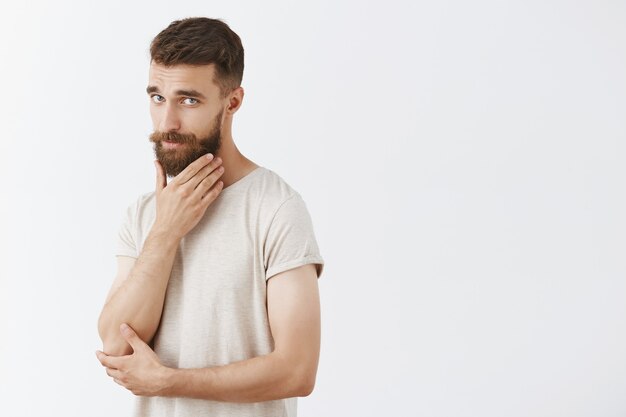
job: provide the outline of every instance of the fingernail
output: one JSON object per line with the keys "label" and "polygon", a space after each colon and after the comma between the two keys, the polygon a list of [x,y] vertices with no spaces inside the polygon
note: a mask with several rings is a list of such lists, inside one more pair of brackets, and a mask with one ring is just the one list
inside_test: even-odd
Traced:
{"label": "fingernail", "polygon": [[127,331],[129,328],[129,326],[125,323],[124,322],[121,326],[121,328],[123,331]]}
{"label": "fingernail", "polygon": [[209,153],[206,155],[209,160],[211,160],[213,157],[214,156],[210,153]]}

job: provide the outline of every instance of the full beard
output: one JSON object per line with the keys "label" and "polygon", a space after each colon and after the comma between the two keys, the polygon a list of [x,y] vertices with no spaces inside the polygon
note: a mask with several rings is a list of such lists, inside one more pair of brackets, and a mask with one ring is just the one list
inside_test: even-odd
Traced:
{"label": "full beard", "polygon": [[[168,177],[174,177],[181,173],[187,166],[202,156],[208,153],[216,154],[221,146],[221,129],[220,122],[223,111],[214,118],[212,130],[204,137],[198,140],[195,134],[183,134],[175,132],[153,132],[149,137],[150,141],[154,143],[154,152],[165,172]],[[175,148],[167,149],[163,147],[162,141],[172,142],[182,144]]]}

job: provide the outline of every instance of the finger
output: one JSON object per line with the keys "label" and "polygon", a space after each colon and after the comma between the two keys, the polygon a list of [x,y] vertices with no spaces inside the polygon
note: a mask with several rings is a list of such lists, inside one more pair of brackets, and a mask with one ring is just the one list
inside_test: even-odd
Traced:
{"label": "finger", "polygon": [[201,169],[213,160],[213,156],[211,153],[202,156],[190,164],[170,182],[180,185],[185,183],[191,178]]}
{"label": "finger", "polygon": [[167,184],[166,178],[163,171],[162,166],[161,166],[159,161],[155,159],[154,163],[156,168],[156,194],[158,195],[161,191]]}
{"label": "finger", "polygon": [[118,369],[122,366],[124,361],[123,357],[117,357],[108,355],[100,351],[96,351],[96,355],[101,364],[107,368]]}
{"label": "finger", "polygon": [[109,368],[106,368],[106,371],[107,375],[113,378],[115,378],[119,380],[122,375],[122,373],[118,370],[113,369]]}
{"label": "finger", "polygon": [[132,347],[134,352],[142,348],[146,345],[143,341],[129,325],[123,322],[120,326],[120,331],[124,338]]}
{"label": "finger", "polygon": [[211,204],[217,197],[219,195],[223,188],[223,182],[219,181],[214,187],[201,198],[201,203],[206,205],[207,206]]}
{"label": "finger", "polygon": [[201,202],[209,203],[209,201],[205,200],[208,196],[209,199],[215,199],[219,193],[222,189],[223,185],[223,181],[218,181],[224,170],[220,167],[214,171],[209,175],[203,179],[195,190],[194,194],[199,194],[199,198],[203,201]]}
{"label": "finger", "polygon": [[222,160],[218,157],[202,168],[191,178],[186,183],[181,186],[181,188],[188,188],[189,193],[192,193],[205,178],[213,173],[217,171],[220,172],[220,176],[224,172],[224,168],[222,165]]}

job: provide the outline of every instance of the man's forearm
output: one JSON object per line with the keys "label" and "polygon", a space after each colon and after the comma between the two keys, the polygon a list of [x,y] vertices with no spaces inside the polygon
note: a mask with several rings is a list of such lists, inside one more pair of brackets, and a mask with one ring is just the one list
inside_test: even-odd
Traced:
{"label": "man's forearm", "polygon": [[156,331],[161,317],[166,289],[180,239],[173,238],[163,231],[152,229],[147,237],[143,248],[128,277],[110,298],[103,308],[98,321],[99,334],[103,342],[103,351],[108,354],[117,356],[131,353],[132,349],[119,332],[119,325],[124,322],[128,323],[146,343],[150,342]]}
{"label": "man's forearm", "polygon": [[164,383],[166,387],[164,391],[164,396],[173,397],[183,397],[231,402],[259,402],[299,396],[307,396],[312,392],[315,379],[315,372],[311,366],[307,366],[303,363],[274,352],[267,355],[260,356],[226,365],[207,368],[185,369],[174,369],[168,368]]}

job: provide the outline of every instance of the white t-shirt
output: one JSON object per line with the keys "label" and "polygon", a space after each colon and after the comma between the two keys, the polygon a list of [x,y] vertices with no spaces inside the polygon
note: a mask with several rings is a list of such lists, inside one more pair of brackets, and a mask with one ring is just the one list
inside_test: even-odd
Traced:
{"label": "white t-shirt", "polygon": [[[153,349],[165,366],[177,368],[196,368],[218,366],[270,353],[273,349],[273,340],[269,326],[266,305],[266,280],[279,273],[309,263],[316,264],[318,279],[322,272],[324,263],[319,251],[308,209],[301,196],[273,171],[260,166],[244,177],[224,189],[211,204],[200,221],[181,241],[175,257],[166,293],[161,320],[153,341]],[[297,397],[256,403],[234,403],[185,398],[137,396],[135,402],[134,417],[180,416],[243,417],[296,417]],[[127,208],[119,233],[116,255],[138,257],[155,218],[155,191],[142,195]]]}

